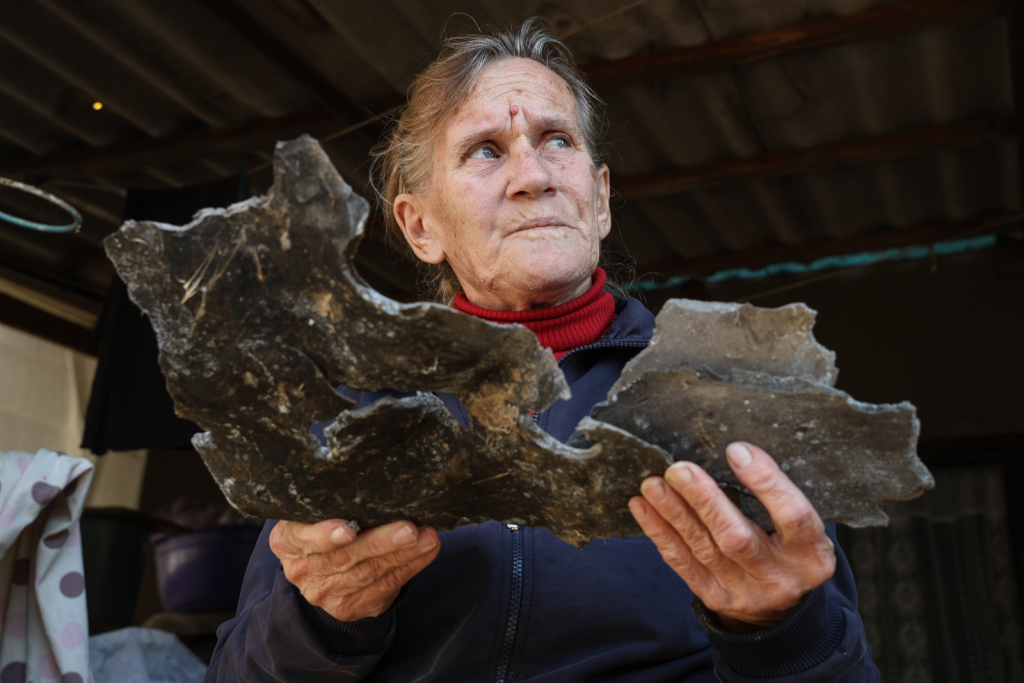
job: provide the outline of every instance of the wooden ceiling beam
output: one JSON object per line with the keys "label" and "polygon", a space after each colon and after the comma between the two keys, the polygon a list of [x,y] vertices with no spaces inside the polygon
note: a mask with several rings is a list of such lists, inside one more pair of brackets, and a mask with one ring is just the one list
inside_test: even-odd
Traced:
{"label": "wooden ceiling beam", "polygon": [[270,149],[278,140],[295,138],[304,133],[317,137],[330,134],[346,126],[346,121],[329,110],[319,109],[314,111],[277,118],[180,133],[160,138],[117,143],[97,148],[84,148],[35,157],[0,160],[0,175],[45,174],[51,177],[72,178],[87,178],[91,176],[123,173],[150,167],[159,167],[209,157],[247,152],[257,149]]}
{"label": "wooden ceiling beam", "polygon": [[996,18],[1002,14],[1002,3],[998,0],[914,0],[908,2],[869,10],[849,15],[807,22],[797,25],[660,52],[581,66],[594,87],[599,90],[648,84],[745,65],[796,53],[857,43],[870,42],[925,31],[952,27]]}
{"label": "wooden ceiling beam", "polygon": [[69,271],[74,267],[74,260],[60,262],[55,266],[34,264],[12,255],[5,248],[0,253],[0,281],[7,281],[49,297],[58,299],[78,309],[98,314],[107,290],[106,286],[101,288],[73,277]]}
{"label": "wooden ceiling beam", "polygon": [[967,220],[931,223],[917,227],[870,232],[832,239],[818,240],[792,245],[763,246],[747,250],[690,258],[678,258],[640,264],[635,268],[639,275],[654,274],[666,277],[681,276],[706,276],[725,270],[744,268],[754,270],[773,264],[790,262],[807,263],[824,257],[886,250],[972,237],[1019,228],[1024,218],[1024,212],[1005,212]]}
{"label": "wooden ceiling beam", "polygon": [[99,352],[99,343],[95,338],[91,329],[71,322],[4,294],[0,293],[0,323],[96,358]]}
{"label": "wooden ceiling beam", "polygon": [[791,150],[713,164],[702,165],[612,180],[613,191],[627,199],[652,198],[727,185],[828,170],[845,166],[878,162],[991,142],[1013,136],[1014,116],[1006,115],[985,118],[803,149]]}

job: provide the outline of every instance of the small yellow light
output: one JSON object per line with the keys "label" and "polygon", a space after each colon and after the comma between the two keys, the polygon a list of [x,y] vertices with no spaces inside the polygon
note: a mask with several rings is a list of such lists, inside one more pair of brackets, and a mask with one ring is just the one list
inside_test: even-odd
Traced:
{"label": "small yellow light", "polygon": [[103,107],[103,103],[98,101],[97,101],[93,103],[92,108],[97,111],[101,110]]}

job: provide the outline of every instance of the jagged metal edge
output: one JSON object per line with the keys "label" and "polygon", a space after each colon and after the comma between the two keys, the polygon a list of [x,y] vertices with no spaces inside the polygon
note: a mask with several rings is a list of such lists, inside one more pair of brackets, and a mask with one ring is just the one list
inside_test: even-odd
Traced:
{"label": "jagged metal edge", "polygon": [[[609,419],[621,400],[629,411],[628,401],[653,377],[669,378],[680,388],[670,393],[661,386],[658,396],[679,396],[699,382],[719,382],[725,387],[776,393],[782,397],[816,393],[833,398],[865,416],[909,413],[909,430],[906,435],[903,460],[907,473],[916,478],[916,482],[865,504],[866,511],[859,516],[844,510],[830,512],[830,502],[822,497],[817,488],[806,485],[800,464],[788,464],[790,451],[776,446],[774,455],[797,486],[806,494],[825,521],[840,521],[852,527],[888,525],[888,518],[881,506],[886,501],[911,499],[934,487],[934,479],[915,453],[920,427],[914,406],[907,401],[896,404],[869,404],[857,401],[844,392],[817,382],[791,377],[777,377],[757,372],[737,371],[724,378],[705,368],[696,369],[682,368],[671,370],[650,370],[593,408],[590,417],[581,422],[577,430],[593,434],[601,432],[592,423]],[[668,426],[650,424],[652,412],[648,411],[628,425],[614,419],[611,424],[635,437],[640,445],[653,444],[663,448],[672,458],[693,461],[705,468],[720,485],[732,488],[741,494],[740,506],[746,514],[767,529],[772,530],[770,519],[758,501],[743,487],[727,465],[724,449],[727,444],[735,440],[749,440],[736,427],[736,419],[730,415],[717,415],[729,436],[711,448],[707,447],[693,425],[678,425],[676,448],[671,448],[656,436],[658,428],[667,430]],[[682,453],[702,447],[704,452],[700,457]],[[822,453],[818,456],[806,453],[796,456],[798,461],[805,456],[827,458],[832,454]],[[765,446],[771,454],[772,449],[768,444],[757,444]],[[786,442],[800,444],[799,439]]]}
{"label": "jagged metal edge", "polygon": [[[328,447],[290,459],[273,477],[260,477],[266,463],[256,463],[247,480],[263,481],[254,499],[246,486],[234,480],[225,482],[225,492],[234,503],[246,497],[248,511],[292,508],[300,511],[292,519],[311,522],[335,516],[354,521],[364,528],[400,518],[445,529],[491,519],[549,529],[562,540],[582,548],[596,538],[637,535],[640,531],[626,506],[643,477],[661,473],[670,461],[657,447],[625,450],[602,443],[582,450],[561,444],[523,415],[516,430],[473,432],[462,428],[433,394],[421,394],[403,398],[385,397],[368,406],[342,414],[326,431]],[[386,425],[409,436],[400,443],[386,433]],[[204,437],[197,445],[203,451],[217,448]]]}
{"label": "jagged metal edge", "polygon": [[[665,336],[679,330],[690,316],[708,313],[723,315],[731,313],[738,315],[749,311],[764,316],[793,314],[805,320],[806,328],[803,332],[792,331],[791,334],[801,337],[807,346],[805,360],[814,361],[810,354],[816,354],[823,365],[823,374],[802,376],[803,378],[831,386],[835,385],[839,371],[835,364],[835,353],[818,342],[813,333],[817,312],[802,303],[793,303],[774,309],[759,308],[747,303],[710,302],[685,299],[670,299],[663,306],[656,319],[655,332],[648,346],[627,363],[618,379],[609,392],[609,398],[627,387],[649,370],[667,369],[666,360],[659,357],[667,354],[663,349]],[[686,358],[686,348],[675,350],[674,354],[681,357],[672,359],[672,367],[694,367],[707,365]],[[722,356],[717,362],[724,367],[734,366],[742,361]]]}

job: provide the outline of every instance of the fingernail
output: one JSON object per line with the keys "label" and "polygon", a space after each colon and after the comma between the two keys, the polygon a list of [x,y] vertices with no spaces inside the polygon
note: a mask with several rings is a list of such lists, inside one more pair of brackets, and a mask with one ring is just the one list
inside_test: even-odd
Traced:
{"label": "fingernail", "polygon": [[643,521],[647,515],[647,511],[642,502],[635,500],[631,500],[629,504],[629,508],[637,521]]}
{"label": "fingernail", "polygon": [[642,490],[647,496],[655,502],[662,502],[666,499],[667,493],[664,485],[660,480],[656,480],[642,488]]}
{"label": "fingernail", "polygon": [[434,545],[434,539],[432,535],[425,529],[420,531],[420,533],[417,545],[422,548],[428,547]]}
{"label": "fingernail", "polygon": [[689,466],[683,462],[677,462],[668,468],[667,477],[674,483],[680,486],[685,486],[690,484],[693,480],[693,476]]}
{"label": "fingernail", "polygon": [[416,542],[417,538],[415,534],[407,526],[403,526],[395,532],[393,539],[396,545],[402,546],[406,546]]}
{"label": "fingernail", "polygon": [[740,442],[736,442],[729,445],[726,450],[727,457],[731,465],[737,469],[743,469],[749,465],[752,461],[753,457],[746,445]]}
{"label": "fingernail", "polygon": [[338,545],[350,542],[355,536],[354,532],[346,525],[342,525],[331,532],[331,541]]}

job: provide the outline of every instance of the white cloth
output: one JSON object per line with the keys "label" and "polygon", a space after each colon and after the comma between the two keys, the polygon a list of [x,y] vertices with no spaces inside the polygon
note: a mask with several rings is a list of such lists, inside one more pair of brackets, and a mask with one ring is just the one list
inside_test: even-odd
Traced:
{"label": "white cloth", "polygon": [[161,630],[133,627],[129,627],[91,637],[89,643],[92,672],[95,683],[202,683],[207,669],[206,665],[182,643],[176,635]]}
{"label": "white cloth", "polygon": [[79,522],[94,467],[88,460],[70,457],[62,453],[41,449],[34,455],[17,451],[0,453],[0,682],[7,683],[59,681],[63,683],[85,683],[89,673],[88,626]]}

